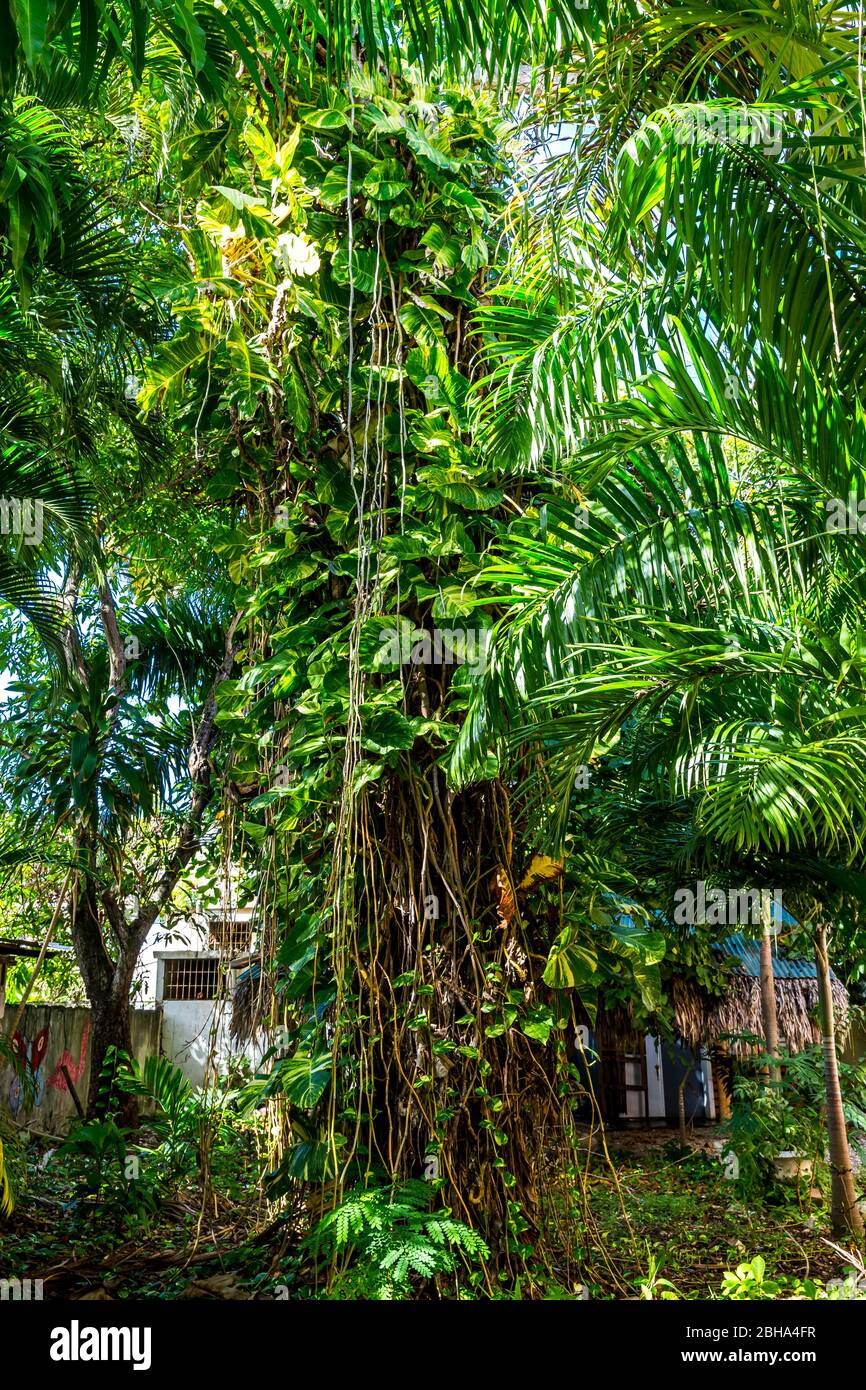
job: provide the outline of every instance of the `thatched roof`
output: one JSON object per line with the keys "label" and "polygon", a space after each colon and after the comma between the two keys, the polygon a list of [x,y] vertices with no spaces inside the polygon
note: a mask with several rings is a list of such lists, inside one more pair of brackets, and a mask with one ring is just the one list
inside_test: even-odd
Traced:
{"label": "thatched roof", "polygon": [[[687,1046],[693,1049],[713,1044],[726,1036],[743,1034],[762,1037],[764,1032],[761,1008],[760,981],[752,975],[736,972],[731,975],[725,994],[721,998],[708,996],[695,982],[677,978],[673,980],[670,993],[678,1033]],[[820,1031],[815,1019],[818,1001],[816,978],[789,978],[774,979],[780,1039],[791,1053],[797,1053],[820,1042]],[[841,982],[834,978],[831,983],[837,1032],[842,1036],[848,1030],[848,994]],[[729,1044],[733,1054],[749,1052],[749,1043],[733,1041]]]}
{"label": "thatched roof", "polygon": [[262,972],[260,960],[254,960],[240,975],[232,997],[232,1010],[230,1026],[231,1041],[240,1048],[250,1042],[262,1026],[264,1019],[270,1016],[273,995],[270,972]]}
{"label": "thatched roof", "polygon": [[73,950],[72,946],[55,943],[50,943],[47,947],[43,947],[39,942],[16,938],[0,939],[0,958],[13,958],[20,957],[35,958],[42,954],[46,956],[70,955]]}
{"label": "thatched roof", "polygon": [[[678,1038],[693,1051],[727,1040],[734,1056],[748,1053],[752,1044],[736,1038],[740,1035],[762,1038],[764,1033],[760,991],[760,945],[738,934],[730,937],[718,949],[718,954],[734,963],[723,996],[710,995],[694,981],[676,975],[668,988]],[[815,962],[802,957],[782,957],[774,949],[773,964],[780,1041],[794,1054],[820,1042],[820,1032],[817,1022],[817,986]],[[621,1006],[609,1011],[600,1008],[595,1030],[601,1045],[634,1052],[637,1038],[633,1017]],[[836,976],[830,976],[837,1032],[844,1038],[848,1025],[848,993]]]}
{"label": "thatched roof", "polygon": [[634,1019],[626,1008],[619,1006],[607,1010],[600,1004],[594,1025],[581,1010],[577,1011],[583,1022],[591,1027],[596,1039],[597,1048],[610,1048],[618,1052],[634,1053],[643,1049],[645,1031],[636,1027]]}

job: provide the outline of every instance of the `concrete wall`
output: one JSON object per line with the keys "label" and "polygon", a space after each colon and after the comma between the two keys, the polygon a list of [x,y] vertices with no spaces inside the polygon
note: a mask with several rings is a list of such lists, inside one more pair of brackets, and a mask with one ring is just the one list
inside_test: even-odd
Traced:
{"label": "concrete wall", "polygon": [[[82,1104],[86,1104],[90,1073],[89,1049],[91,1018],[89,1009],[47,1005],[26,1006],[17,1033],[19,1047],[36,1073],[36,1100],[29,1108],[15,1070],[0,1059],[0,1103],[18,1123],[52,1134],[63,1134],[76,1111],[61,1065],[65,1065]],[[162,1017],[158,1009],[133,1009],[131,1023],[133,1054],[139,1062],[160,1051]],[[7,1032],[11,1028],[15,1010],[7,1008],[4,1024]]]}
{"label": "concrete wall", "polygon": [[190,920],[177,925],[170,931],[165,930],[159,922],[150,929],[139,956],[135,974],[135,982],[138,992],[137,997],[143,1004],[151,1004],[160,1000],[159,985],[161,981],[161,972],[159,968],[159,956],[169,952],[173,954],[196,954],[208,949],[208,935],[206,923]]}
{"label": "concrete wall", "polygon": [[176,1064],[195,1087],[203,1087],[206,1081],[212,1082],[217,1074],[226,1072],[231,1062],[243,1057],[253,1070],[260,1066],[263,1054],[270,1045],[266,1037],[260,1035],[239,1049],[230,1039],[231,1002],[222,1000],[165,1000],[162,1004],[163,1019],[162,1036],[162,1053]]}
{"label": "concrete wall", "polygon": [[229,1013],[228,1006],[211,1000],[166,1000],[163,1004],[163,1023],[162,1044],[164,1055],[177,1065],[195,1087],[203,1086],[206,1078],[225,1066],[230,1051],[227,1028]]}

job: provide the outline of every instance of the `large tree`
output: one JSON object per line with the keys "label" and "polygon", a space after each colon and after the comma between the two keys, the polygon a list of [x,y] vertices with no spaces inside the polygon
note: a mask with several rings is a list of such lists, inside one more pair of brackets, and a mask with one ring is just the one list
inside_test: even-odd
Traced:
{"label": "large tree", "polygon": [[[269,1081],[290,1125],[278,1182],[439,1173],[453,1206],[479,1224],[503,1266],[546,1244],[540,1189],[569,1123],[564,1031],[575,1004],[565,985],[595,948],[588,913],[571,922],[574,866],[560,862],[561,826],[540,824],[537,813],[569,805],[549,780],[558,758],[567,786],[637,713],[659,718],[670,778],[703,777],[701,811],[719,846],[793,847],[828,870],[857,863],[860,805],[856,783],[859,565],[855,538],[826,530],[826,505],[862,482],[863,222],[857,36],[845,7],[613,6],[514,4],[240,5],[16,6],[1,137],[16,158],[3,190],[9,280],[25,313],[83,226],[81,265],[99,281],[105,234],[118,214],[128,234],[106,278],[111,324],[152,298],[111,358],[118,427],[167,444],[149,488],[120,499],[94,451],[92,546],[62,557],[63,693],[58,701],[43,682],[27,716],[51,729],[50,747],[30,768],[71,824],[75,845],[74,932],[103,1047],[124,1043],[130,973],[142,937],[194,853],[219,775],[226,849],[256,876],[271,1017],[288,1025],[294,1044]],[[94,104],[99,130],[74,156],[111,195],[87,208],[58,193],[72,122],[55,139],[47,93]],[[651,998],[663,939],[606,922],[603,946]],[[154,815],[171,822],[134,921],[121,908],[134,836]],[[210,521],[211,564],[198,557],[185,584],[176,554],[193,509]],[[205,602],[209,642],[177,646],[170,597]],[[736,676],[746,702],[737,730],[702,723]],[[124,639],[150,623],[152,660],[130,664]],[[528,120],[507,122],[502,90],[534,98]],[[157,707],[182,686],[191,735]],[[83,334],[80,356],[101,386],[106,358]],[[544,153],[554,121],[574,143],[562,159]],[[143,378],[136,414],[117,372]],[[135,524],[169,533],[157,554]],[[735,775],[744,765],[760,769],[749,793]],[[129,753],[144,732],[144,776]],[[832,669],[836,704],[816,690]],[[809,699],[790,693],[793,668]]]}
{"label": "large tree", "polygon": [[[499,102],[459,84],[480,71],[509,86],[525,75],[519,64],[574,46],[588,23],[582,5],[337,7],[324,23],[303,5],[252,55],[238,9],[175,6],[120,8],[93,30],[90,11],[58,10],[48,44],[28,25],[6,60],[21,82],[48,86],[59,65],[74,72],[69,91],[106,94],[105,73],[115,72],[135,120],[134,161],[153,154],[154,187],[137,222],[143,243],[177,240],[187,268],[158,276],[172,319],[148,367],[142,407],[163,412],[192,447],[202,486],[235,520],[215,542],[239,590],[243,677],[209,693],[190,748],[190,793],[160,875],[131,923],[122,916],[122,865],[130,825],[159,813],[174,776],[155,747],[138,792],[127,748],[149,687],[123,655],[134,615],[114,599],[142,559],[101,540],[90,567],[70,563],[64,590],[67,699],[49,708],[75,729],[70,755],[76,855],[73,934],[95,1015],[94,1082],[105,1046],[128,1045],[128,989],[136,952],[193,851],[212,789],[211,751],[218,722],[231,737],[225,823],[260,848],[265,941],[288,965],[301,1046],[285,1092],[315,1138],[286,1157],[287,1177],[381,1165],[393,1179],[422,1171],[428,1154],[438,1162],[455,1204],[486,1225],[503,1260],[512,1261],[539,1221],[537,1175],[545,1161],[545,1120],[564,1126],[563,1100],[553,1085],[556,1057],[542,1046],[556,1021],[541,992],[539,960],[522,942],[524,900],[552,869],[530,864],[532,844],[516,845],[507,789],[494,781],[458,800],[449,793],[439,761],[459,719],[466,672],[453,676],[479,639],[459,596],[506,507],[506,491],[473,463],[463,406],[475,342],[466,324],[488,280],[513,167]],[[64,756],[62,731],[26,774],[46,781],[62,808],[65,792],[51,781]],[[20,267],[43,247],[11,203]],[[39,211],[39,236],[51,236],[58,215],[50,189]],[[227,81],[225,42],[247,65],[241,81]],[[456,80],[423,90],[422,73],[447,69]],[[165,64],[166,42],[186,57],[186,75]],[[165,744],[168,721],[154,720],[147,736]],[[216,677],[230,675],[234,627]],[[297,765],[305,772],[300,798],[290,779]],[[236,813],[258,791],[249,819]],[[555,931],[545,914],[540,942]]]}

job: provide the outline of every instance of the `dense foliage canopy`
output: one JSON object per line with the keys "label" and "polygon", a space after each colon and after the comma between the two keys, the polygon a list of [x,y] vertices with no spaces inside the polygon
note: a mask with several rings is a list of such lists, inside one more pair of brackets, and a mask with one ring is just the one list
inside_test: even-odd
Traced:
{"label": "dense foliage canopy", "polygon": [[[129,1009],[141,947],[154,923],[180,919],[194,900],[252,903],[261,956],[250,1018],[280,1038],[244,1099],[275,1116],[267,1193],[289,1201],[310,1185],[340,1219],[319,1229],[317,1250],[336,1269],[350,1228],[361,1241],[372,1203],[399,1184],[413,1241],[483,1259],[484,1283],[576,1277],[578,1255],[558,1227],[568,1203],[574,1108],[587,1083],[574,1030],[607,1012],[673,1038],[672,980],[689,979],[712,997],[726,985],[720,925],[677,922],[674,897],[686,882],[784,890],[791,947],[857,988],[863,972],[866,526],[866,115],[861,14],[848,3],[592,3],[372,3],[11,0],[0,6],[0,476],[2,496],[3,808],[4,930],[41,936],[60,900],[94,1023],[90,1111],[103,1110],[112,1059],[130,1048]],[[858,1229],[838,1076],[828,1064],[827,1098],[837,1228]],[[454,1270],[407,1245],[378,1296]],[[434,1173],[449,1225],[426,1229],[419,1180]],[[143,1093],[127,1083],[120,1104],[130,1126]]]}

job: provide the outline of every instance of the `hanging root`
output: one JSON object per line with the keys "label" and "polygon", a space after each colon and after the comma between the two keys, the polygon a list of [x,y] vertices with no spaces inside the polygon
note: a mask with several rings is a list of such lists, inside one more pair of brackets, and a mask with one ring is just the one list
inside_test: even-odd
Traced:
{"label": "hanging root", "polygon": [[530,1257],[543,1263],[552,1230],[572,1198],[560,1179],[570,1165],[572,1132],[563,1044],[539,1045],[509,1023],[513,1012],[544,997],[517,919],[503,926],[490,885],[496,867],[506,864],[511,840],[505,793],[494,783],[453,796],[432,764],[423,775],[416,770],[388,779],[377,808],[368,794],[358,799],[352,913],[344,910],[332,946],[339,993],[334,1010],[334,1076],[346,1079],[333,1096],[331,1119],[353,1112],[349,1146],[339,1153],[344,1178],[358,1164],[366,1171],[384,1170],[390,1180],[427,1177],[439,1180],[440,1195],[456,1214],[484,1234],[495,1266],[516,1273]]}

